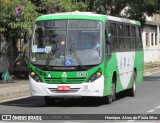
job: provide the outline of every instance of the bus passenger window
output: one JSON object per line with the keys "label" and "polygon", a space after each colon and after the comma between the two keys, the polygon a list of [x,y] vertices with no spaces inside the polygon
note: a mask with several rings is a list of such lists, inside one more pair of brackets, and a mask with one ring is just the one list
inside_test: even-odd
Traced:
{"label": "bus passenger window", "polygon": [[114,51],[119,51],[119,44],[117,40],[117,27],[115,22],[111,22],[110,24],[110,28],[109,32],[111,35],[112,42],[111,45],[111,50]]}
{"label": "bus passenger window", "polygon": [[121,37],[123,36],[123,24],[118,24],[118,36]]}
{"label": "bus passenger window", "polygon": [[132,47],[130,48],[135,49],[137,48],[136,41],[136,33],[135,26],[131,26],[131,45]]}
{"label": "bus passenger window", "polygon": [[140,27],[136,27],[136,37],[137,47],[140,51],[142,49],[142,45],[141,36],[141,32]]}
{"label": "bus passenger window", "polygon": [[128,25],[124,25],[124,39],[126,47],[126,48],[124,49],[129,50],[131,49],[130,40],[130,26]]}

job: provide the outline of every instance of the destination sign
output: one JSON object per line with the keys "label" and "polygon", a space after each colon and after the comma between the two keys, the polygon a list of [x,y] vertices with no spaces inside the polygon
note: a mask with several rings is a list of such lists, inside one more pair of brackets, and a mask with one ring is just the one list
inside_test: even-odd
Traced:
{"label": "destination sign", "polygon": [[63,28],[67,27],[67,23],[68,24],[68,28],[95,28],[99,27],[99,23],[97,21],[83,20],[68,20],[70,21],[64,20],[60,20],[56,21],[48,21],[44,22],[45,24],[45,28],[50,28],[65,27]]}
{"label": "destination sign", "polygon": [[66,27],[67,23],[67,21],[61,20],[57,21],[46,21],[45,24],[45,28],[49,28],[58,27]]}
{"label": "destination sign", "polygon": [[98,25],[97,21],[81,20],[70,20],[69,27],[78,28],[96,28]]}

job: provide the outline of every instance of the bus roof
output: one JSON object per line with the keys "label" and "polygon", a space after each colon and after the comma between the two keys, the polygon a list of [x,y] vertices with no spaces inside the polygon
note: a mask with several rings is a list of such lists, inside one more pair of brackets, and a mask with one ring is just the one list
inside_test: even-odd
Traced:
{"label": "bus roof", "polygon": [[43,15],[37,18],[36,21],[48,20],[57,19],[80,19],[97,20],[104,21],[104,22],[108,20],[121,22],[135,24],[140,25],[142,24],[138,21],[131,20],[124,18],[116,17],[108,15],[97,14],[92,12],[87,12],[73,11],[75,12],[71,12],[59,13],[49,14]]}

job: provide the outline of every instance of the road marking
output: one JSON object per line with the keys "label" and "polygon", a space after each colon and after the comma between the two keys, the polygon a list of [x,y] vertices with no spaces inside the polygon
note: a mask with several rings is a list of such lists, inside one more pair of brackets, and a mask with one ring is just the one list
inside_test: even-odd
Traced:
{"label": "road marking", "polygon": [[146,112],[150,113],[153,112],[157,109],[152,109]]}
{"label": "road marking", "polygon": [[159,106],[155,107],[156,108],[160,108],[160,104]]}
{"label": "road marking", "polygon": [[26,98],[30,97],[32,96],[25,96],[21,97],[15,98],[4,100],[0,101],[0,103],[2,103],[15,100]]}
{"label": "road marking", "polygon": [[146,112],[151,113],[157,110],[158,109],[160,109],[160,105],[158,105],[158,106],[153,109],[152,109]]}

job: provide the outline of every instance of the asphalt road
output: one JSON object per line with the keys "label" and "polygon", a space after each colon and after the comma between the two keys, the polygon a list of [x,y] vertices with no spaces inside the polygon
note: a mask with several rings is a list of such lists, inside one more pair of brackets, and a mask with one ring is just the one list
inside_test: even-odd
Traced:
{"label": "asphalt road", "polygon": [[3,103],[0,103],[0,114],[160,114],[160,72],[158,72],[144,77],[144,82],[140,84],[137,88],[135,97],[131,97],[125,96],[122,92],[119,96],[118,100],[114,101],[111,105],[103,104],[98,100],[100,99],[84,99],[80,98],[74,99],[66,99],[57,101],[54,106],[48,106],[44,104],[43,98],[39,97],[29,97],[22,99],[18,99],[16,100]]}

